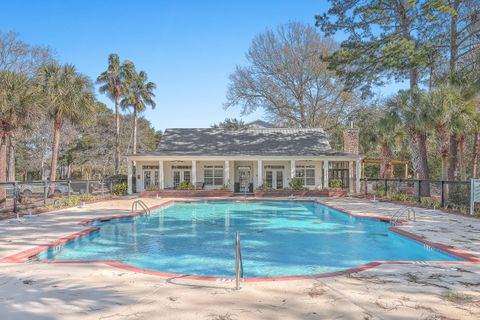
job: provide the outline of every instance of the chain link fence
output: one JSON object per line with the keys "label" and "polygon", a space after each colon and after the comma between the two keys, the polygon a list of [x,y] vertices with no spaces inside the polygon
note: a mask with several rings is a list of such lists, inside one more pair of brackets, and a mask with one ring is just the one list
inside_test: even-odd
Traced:
{"label": "chain link fence", "polygon": [[72,205],[76,202],[87,201],[91,201],[112,196],[114,192],[114,185],[126,182],[126,181],[115,179],[109,179],[107,180],[61,180],[52,182],[48,181],[26,181],[8,182],[0,183],[0,215],[13,212],[14,213],[25,210],[41,207],[58,207]]}
{"label": "chain link fence", "polygon": [[393,200],[407,202],[417,202],[428,207],[443,208],[448,208],[464,212],[468,212],[470,204],[470,181],[455,181],[433,180],[393,179],[376,179],[365,178],[361,180],[361,190],[366,196],[386,198]]}

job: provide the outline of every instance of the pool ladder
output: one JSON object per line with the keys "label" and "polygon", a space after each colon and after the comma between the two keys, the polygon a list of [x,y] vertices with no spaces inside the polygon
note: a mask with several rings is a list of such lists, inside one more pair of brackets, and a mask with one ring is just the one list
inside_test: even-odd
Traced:
{"label": "pool ladder", "polygon": [[394,225],[398,224],[400,218],[406,214],[407,216],[407,220],[409,221],[413,220],[415,223],[416,219],[416,214],[415,210],[411,207],[407,207],[405,208],[401,208],[394,213],[390,218],[390,223]]}
{"label": "pool ladder", "polygon": [[239,287],[239,283],[241,278],[243,278],[243,262],[241,252],[240,234],[237,230],[236,234],[235,243],[235,274],[236,288],[238,291]]}
{"label": "pool ladder", "polygon": [[132,210],[131,208],[132,213],[136,212],[138,210],[138,206],[140,206],[143,210],[146,213],[144,214],[150,215],[150,209],[148,207],[142,200],[138,199],[132,203]]}

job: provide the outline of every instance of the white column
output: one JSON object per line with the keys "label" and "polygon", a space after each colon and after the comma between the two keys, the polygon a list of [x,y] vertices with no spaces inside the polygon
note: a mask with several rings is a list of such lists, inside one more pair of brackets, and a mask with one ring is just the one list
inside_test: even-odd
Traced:
{"label": "white column", "polygon": [[328,184],[329,180],[328,173],[329,162],[328,160],[324,160],[323,163],[323,174],[324,172],[323,188],[328,188]]}
{"label": "white column", "polygon": [[263,162],[262,160],[258,160],[257,175],[258,173],[257,182],[257,187],[258,187],[262,186],[263,182]]}
{"label": "white column", "polygon": [[132,194],[132,174],[133,170],[132,165],[132,161],[127,158],[127,192],[128,194]]}
{"label": "white column", "polygon": [[159,189],[162,190],[164,189],[164,162],[163,160],[159,160]]}
{"label": "white column", "polygon": [[191,183],[192,183],[194,187],[196,187],[197,177],[197,173],[196,160],[192,160],[192,172]]}
{"label": "white column", "polygon": [[224,163],[224,186],[227,186],[230,190],[231,185],[230,184],[230,165],[228,160],[225,160]]}
{"label": "white column", "polygon": [[290,180],[293,180],[295,178],[296,174],[296,164],[295,160],[290,160]]}
{"label": "white column", "polygon": [[354,180],[354,176],[355,178],[356,174],[354,174],[354,169],[355,161],[349,161],[349,192],[353,193],[355,191],[356,185],[356,180]]}
{"label": "white column", "polygon": [[356,163],[356,190],[354,190],[358,193],[360,193],[361,185],[361,180],[360,182],[361,176],[361,159],[358,159]]}

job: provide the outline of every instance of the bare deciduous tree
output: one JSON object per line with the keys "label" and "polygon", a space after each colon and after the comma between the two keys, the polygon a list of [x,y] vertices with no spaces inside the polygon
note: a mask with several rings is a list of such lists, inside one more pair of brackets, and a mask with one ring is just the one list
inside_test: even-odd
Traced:
{"label": "bare deciduous tree", "polygon": [[321,37],[314,28],[300,23],[294,22],[281,26],[275,31],[267,31],[255,37],[247,54],[248,66],[237,66],[235,71],[230,75],[230,81],[225,108],[241,105],[243,114],[248,114],[259,108],[263,109],[268,116],[277,123],[288,126],[301,127],[322,127],[328,130],[347,118],[350,113],[358,106],[359,100],[355,94],[344,92],[342,83],[338,79],[333,71],[329,70],[326,62],[322,61],[321,56],[329,54],[336,48],[336,44],[330,39]]}

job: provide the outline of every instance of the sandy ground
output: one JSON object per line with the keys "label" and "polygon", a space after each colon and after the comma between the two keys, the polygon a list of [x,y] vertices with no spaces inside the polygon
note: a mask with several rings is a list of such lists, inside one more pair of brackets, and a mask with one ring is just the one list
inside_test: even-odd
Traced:
{"label": "sandy ground", "polygon": [[[233,290],[233,283],[187,280],[180,278],[166,278],[127,271],[101,264],[48,264],[40,263],[10,264],[2,263],[0,267],[0,319],[209,319],[218,320],[243,319],[480,319],[480,265],[431,265],[424,263],[413,265],[384,265],[349,275],[318,279],[270,282],[243,283],[241,290]],[[47,213],[19,222],[12,220],[0,221],[0,258],[40,245],[51,243],[59,238],[86,229],[77,222],[96,217],[128,213],[133,199],[124,199],[91,204],[84,208],[77,208]],[[428,240],[454,246],[480,256],[480,220],[452,215],[437,211],[417,209],[417,221],[401,228],[423,236]],[[346,199],[326,199],[328,203],[359,213],[374,213],[388,216],[400,207],[387,203],[374,203],[363,200]],[[159,204],[163,199],[145,199],[148,205]]]}

